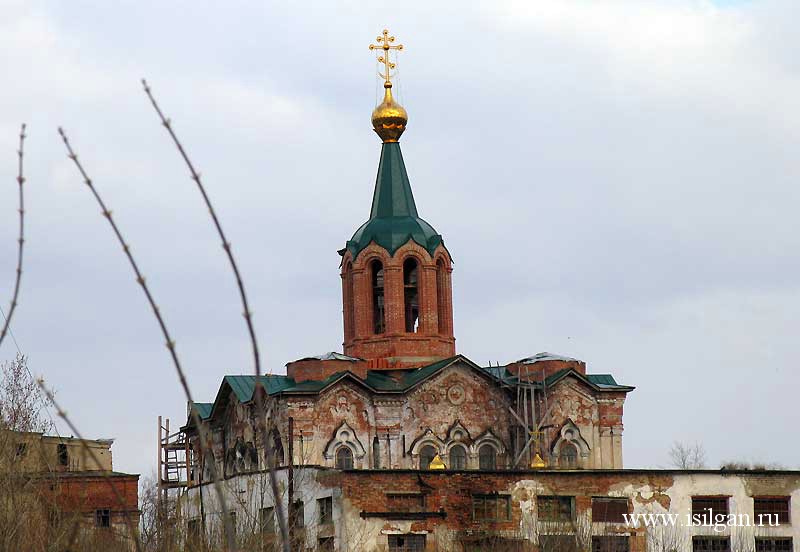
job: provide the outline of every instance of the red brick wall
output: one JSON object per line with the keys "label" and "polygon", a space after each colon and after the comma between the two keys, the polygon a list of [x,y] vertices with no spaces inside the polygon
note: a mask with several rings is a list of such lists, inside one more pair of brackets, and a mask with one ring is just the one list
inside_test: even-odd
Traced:
{"label": "red brick wall", "polygon": [[[455,355],[455,339],[453,333],[452,311],[451,260],[446,249],[440,245],[433,258],[424,248],[410,241],[390,257],[387,251],[375,244],[368,246],[353,260],[349,252],[345,254],[342,265],[344,341],[344,354],[366,359],[385,359],[390,367],[418,366]],[[416,258],[419,266],[418,286],[420,315],[417,333],[405,332],[403,264],[408,257]],[[370,264],[376,259],[382,262],[384,270],[385,332],[381,334],[374,333]],[[437,262],[441,262],[442,272],[437,271]],[[440,314],[444,317],[440,324]]]}

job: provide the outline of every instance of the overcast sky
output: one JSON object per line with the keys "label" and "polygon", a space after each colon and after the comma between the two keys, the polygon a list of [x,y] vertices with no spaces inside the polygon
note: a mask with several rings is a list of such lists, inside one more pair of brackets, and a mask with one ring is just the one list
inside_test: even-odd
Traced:
{"label": "overcast sky", "polygon": [[[174,427],[185,421],[185,401],[154,319],[112,234],[64,151],[55,130],[62,124],[127,236],[175,337],[196,399],[212,401],[224,374],[251,373],[250,349],[232,276],[198,193],[141,90],[139,79],[146,76],[196,162],[231,239],[249,290],[266,369],[279,374],[292,359],[342,348],[339,249],[368,215],[380,147],[368,120],[380,89],[370,43],[387,26],[406,47],[399,60],[398,93],[411,118],[401,143],[420,214],[441,233],[456,262],[453,277],[457,350],[478,363],[509,362],[543,350],[582,358],[592,373],[612,373],[619,382],[637,387],[625,404],[625,467],[665,466],[672,441],[703,442],[712,467],[727,459],[770,461],[798,469],[798,396],[800,349],[800,234],[796,215],[800,201],[800,42],[797,1],[535,0],[512,2],[300,2],[272,5],[265,2],[108,2],[0,0],[0,181],[0,301],[7,310],[16,258],[16,144],[19,122],[29,123],[26,266],[14,333],[35,374],[43,374],[86,436],[114,438],[114,468],[149,475],[156,463],[156,417],[169,416]],[[6,340],[0,358],[14,358],[14,344]]]}

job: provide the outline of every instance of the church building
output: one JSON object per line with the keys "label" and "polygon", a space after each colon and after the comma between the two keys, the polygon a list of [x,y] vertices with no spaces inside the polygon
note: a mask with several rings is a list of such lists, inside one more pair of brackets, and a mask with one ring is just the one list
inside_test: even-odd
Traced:
{"label": "church building", "polygon": [[[343,307],[343,351],[305,357],[286,364],[286,373],[260,376],[259,381],[270,398],[266,432],[256,425],[254,375],[225,375],[212,402],[192,404],[212,435],[213,457],[204,457],[198,445],[199,434],[191,416],[182,430],[186,437],[189,468],[185,510],[191,535],[210,532],[214,516],[221,516],[210,488],[213,466],[230,491],[237,525],[264,528],[275,538],[274,501],[263,483],[266,453],[270,450],[278,470],[295,537],[305,546],[331,550],[505,550],[530,542],[543,547],[543,528],[531,520],[547,511],[558,519],[592,513],[601,521],[592,501],[606,494],[624,502],[624,512],[633,511],[639,498],[643,508],[669,507],[668,489],[678,484],[674,474],[645,472],[632,475],[623,470],[623,414],[626,397],[634,388],[620,383],[609,373],[591,373],[584,361],[544,352],[496,366],[483,366],[458,353],[452,289],[457,273],[444,236],[419,214],[399,142],[408,122],[406,110],[393,98],[389,56],[396,47],[386,31],[375,46],[384,65],[384,99],[372,112],[373,129],[381,141],[374,192],[369,216],[350,237],[344,236],[339,270]],[[643,540],[629,543],[627,529],[595,550],[644,550]],[[480,545],[491,534],[511,548]]]}

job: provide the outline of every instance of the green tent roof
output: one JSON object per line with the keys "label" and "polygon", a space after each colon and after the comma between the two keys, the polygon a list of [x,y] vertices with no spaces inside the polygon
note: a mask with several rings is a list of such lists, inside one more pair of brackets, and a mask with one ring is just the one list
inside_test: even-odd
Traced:
{"label": "green tent roof", "polygon": [[431,225],[418,216],[417,211],[399,143],[383,143],[371,211],[369,220],[358,229],[347,243],[341,254],[349,250],[354,258],[373,241],[393,255],[397,249],[410,240],[414,241],[424,248],[432,255],[438,245],[442,243],[442,238]]}

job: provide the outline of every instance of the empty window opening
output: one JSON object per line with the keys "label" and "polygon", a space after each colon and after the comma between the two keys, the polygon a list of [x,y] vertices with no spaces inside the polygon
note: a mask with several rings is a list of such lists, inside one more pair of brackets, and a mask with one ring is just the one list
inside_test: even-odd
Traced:
{"label": "empty window opening", "polygon": [[110,527],[111,523],[110,509],[98,509],[95,513],[95,519],[97,527]]}
{"label": "empty window opening", "polygon": [[325,497],[317,500],[318,514],[318,520],[320,525],[325,525],[333,523],[333,508],[332,497]]}
{"label": "empty window opening", "polygon": [[450,451],[450,469],[455,470],[465,470],[467,467],[467,457],[466,450],[463,446],[459,445],[454,445]]}
{"label": "empty window opening", "polygon": [[335,548],[334,544],[334,537],[322,537],[318,539],[318,546],[317,550],[321,552],[334,552]]}
{"label": "empty window opening", "polygon": [[344,311],[345,333],[345,340],[353,339],[355,335],[354,296],[354,279],[352,271],[352,264],[349,262],[345,265],[343,286],[344,292]]}
{"label": "empty window opening", "polygon": [[260,518],[260,527],[261,533],[270,534],[275,533],[275,523],[274,508],[270,507],[265,508],[261,508],[259,512]]}
{"label": "empty window opening", "polygon": [[419,467],[421,470],[425,470],[429,469],[431,463],[437,453],[435,448],[431,445],[425,445],[420,449],[419,458]]}
{"label": "empty window opening", "polygon": [[384,280],[384,270],[381,262],[376,260],[371,263],[372,300],[373,311],[373,330],[375,334],[380,334],[384,333],[385,329]]}
{"label": "empty window opening", "polygon": [[483,444],[479,450],[479,468],[482,470],[496,470],[496,452],[493,446],[488,444]]}
{"label": "empty window opening", "polygon": [[345,446],[341,446],[336,453],[336,459],[335,464],[337,469],[348,470],[353,468],[353,455],[352,451],[349,447]]}
{"label": "empty window opening", "polygon": [[57,445],[58,462],[60,466],[69,466],[69,456],[68,452],[67,445],[63,443]]}
{"label": "empty window opening", "polygon": [[404,294],[405,316],[405,332],[414,333],[418,331],[419,313],[418,272],[418,263],[414,258],[409,258],[404,261],[403,268]]}
{"label": "empty window opening", "polygon": [[292,513],[292,522],[295,528],[301,528],[305,526],[305,515],[304,502],[300,500],[294,502],[294,509]]}
{"label": "empty window opening", "polygon": [[438,329],[439,334],[447,334],[447,304],[446,283],[447,273],[443,259],[440,258],[437,262],[437,281],[436,279],[437,301]]}

